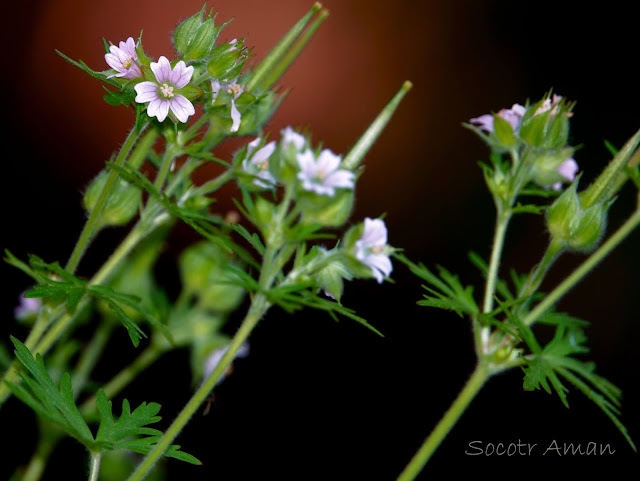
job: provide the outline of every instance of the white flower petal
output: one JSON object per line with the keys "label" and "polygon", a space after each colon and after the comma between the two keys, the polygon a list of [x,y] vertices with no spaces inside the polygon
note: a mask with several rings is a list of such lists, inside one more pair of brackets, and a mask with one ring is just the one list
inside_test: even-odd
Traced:
{"label": "white flower petal", "polygon": [[170,74],[170,81],[175,87],[179,89],[185,87],[190,81],[194,71],[194,67],[192,66],[186,67],[186,64],[181,59],[176,65],[173,70]]}
{"label": "white flower petal", "polygon": [[158,98],[157,89],[158,87],[156,83],[147,81],[136,84],[134,88],[137,93],[135,100],[136,102],[141,103],[149,102]]}
{"label": "white flower petal", "polygon": [[365,218],[363,235],[360,241],[367,247],[384,246],[387,242],[387,230],[384,221],[381,219],[377,219]]}
{"label": "white flower petal", "polygon": [[283,146],[285,149],[289,144],[293,144],[298,151],[302,150],[306,141],[305,137],[300,134],[296,132],[289,126],[281,130]]}
{"label": "white flower petal", "polygon": [[150,67],[156,78],[159,83],[170,81],[171,69],[170,63],[166,57],[161,56],[157,62],[151,62]]}
{"label": "white flower petal", "polygon": [[353,188],[354,184],[354,173],[350,171],[344,170],[338,170],[333,172],[328,176],[326,178],[324,184],[328,186],[339,188]]}
{"label": "white flower petal", "polygon": [[241,120],[241,115],[235,105],[235,102],[232,98],[231,103],[231,111],[230,113],[232,121],[232,125],[229,131],[233,133],[238,131],[240,126]]}
{"label": "white flower petal", "polygon": [[194,114],[195,110],[193,106],[189,100],[185,97],[181,95],[175,95],[170,101],[170,107],[172,111],[176,117],[181,122],[186,123],[189,116]]}
{"label": "white flower petal", "polygon": [[323,149],[319,155],[316,161],[316,169],[321,170],[327,174],[331,172],[336,170],[339,166],[341,162],[341,157],[335,154],[329,149]]}

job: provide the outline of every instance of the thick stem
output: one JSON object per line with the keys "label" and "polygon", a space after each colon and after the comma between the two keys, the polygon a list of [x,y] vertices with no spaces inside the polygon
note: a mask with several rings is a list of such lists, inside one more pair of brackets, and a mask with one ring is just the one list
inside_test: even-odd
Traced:
{"label": "thick stem", "polygon": [[396,481],[411,481],[416,477],[458,420],[465,411],[470,403],[478,393],[488,379],[491,374],[490,368],[481,362],[477,367],[459,395],[429,436],[425,440],[420,448],[399,476]]}
{"label": "thick stem", "polygon": [[640,210],[637,210],[603,245],[590,256],[569,276],[562,282],[537,305],[522,321],[525,325],[529,326],[532,324],[554,304],[579,282],[603,259],[640,224]]}
{"label": "thick stem", "polygon": [[174,421],[151,451],[130,477],[127,481],[140,481],[145,477],[159,459],[170,446],[173,441],[195,413],[206,400],[220,378],[227,370],[241,345],[246,341],[250,334],[270,305],[266,298],[261,294],[256,294],[249,310],[242,324],[233,339],[228,349],[216,367],[210,375],[199,387]]}

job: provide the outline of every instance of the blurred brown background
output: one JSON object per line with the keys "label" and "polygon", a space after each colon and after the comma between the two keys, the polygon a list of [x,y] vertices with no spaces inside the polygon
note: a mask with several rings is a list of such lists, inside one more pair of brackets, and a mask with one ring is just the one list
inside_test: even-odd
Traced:
{"label": "blurred brown background", "polygon": [[[457,0],[375,2],[360,0],[326,0],[331,16],[280,83],[292,91],[267,128],[275,135],[285,125],[309,127],[315,139],[338,153],[345,153],[406,78],[414,84],[386,131],[367,157],[365,174],[359,183],[354,220],[385,213],[391,243],[427,265],[442,264],[459,273],[468,284],[479,280],[465,257],[470,249],[488,257],[494,213],[477,162],[486,160],[487,149],[460,124],[472,117],[541,96],[550,89],[577,102],[572,128],[572,144],[583,146],[575,155],[587,181],[594,178],[609,158],[603,140],[619,146],[640,127],[638,73],[630,71],[638,52],[637,17],[621,2],[608,2],[595,9],[561,1],[518,2]],[[253,336],[251,357],[237,363],[236,373],[219,388],[215,411],[191,424],[180,439],[184,449],[206,461],[203,469],[171,465],[172,474],[183,473],[191,479],[313,479],[394,479],[457,393],[473,366],[469,328],[463,320],[414,305],[421,295],[418,281],[397,264],[392,285],[359,282],[348,285],[344,301],[385,333],[381,340],[346,319],[337,325],[326,316],[306,312],[292,317],[274,309]],[[82,226],[81,192],[123,140],[134,118],[131,111],[104,104],[102,86],[55,55],[55,48],[98,69],[105,68],[101,37],[116,43],[142,31],[146,53],[172,57],[170,33],[179,21],[200,9],[202,2],[42,0],[12,4],[5,16],[4,103],[3,246],[20,256],[32,251],[48,260],[65,261]],[[522,393],[520,373],[513,372],[491,381],[435,456],[428,472],[462,473],[469,469],[522,469],[541,474],[556,466],[581,474],[597,467],[638,466],[638,459],[602,413],[578,393],[570,394],[571,411],[543,392]],[[637,441],[640,436],[638,376],[640,236],[638,231],[562,302],[560,308],[592,322],[589,345],[600,370],[626,392],[622,418]],[[221,0],[209,5],[219,12],[218,22],[235,19],[222,33],[220,40],[246,36],[258,61],[312,4],[302,0]],[[469,441],[514,442],[520,439],[545,445],[552,441],[611,443],[617,451],[611,458],[485,458],[464,456]],[[189,387],[184,381],[168,381],[167,369],[182,379],[187,358],[176,355],[151,371],[141,387],[127,394],[134,404],[144,400],[160,402],[167,422],[187,399]],[[525,271],[538,260],[546,240],[542,219],[526,217],[514,221],[504,263]],[[25,334],[11,323],[11,308],[28,281],[3,265],[4,278],[2,339]],[[86,275],[123,233],[114,229],[95,243],[80,271]],[[612,211],[609,225],[614,229],[629,211],[633,196],[628,188]],[[558,263],[550,274],[548,288],[581,259],[575,255]],[[6,422],[10,408],[29,416],[14,399],[0,413],[0,422]],[[173,240],[178,247],[194,238],[182,229]],[[237,145],[215,151],[222,158]],[[63,448],[82,456],[72,442]],[[26,433],[20,445],[34,442]],[[223,198],[221,208],[233,205]]]}

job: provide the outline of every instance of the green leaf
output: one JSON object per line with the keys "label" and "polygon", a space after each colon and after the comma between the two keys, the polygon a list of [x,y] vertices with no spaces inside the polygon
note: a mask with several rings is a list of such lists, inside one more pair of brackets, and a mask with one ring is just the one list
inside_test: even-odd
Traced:
{"label": "green leaf", "polygon": [[584,395],[595,403],[610,419],[635,451],[635,446],[623,424],[618,420],[621,390],[604,378],[595,374],[595,364],[582,362],[571,356],[588,352],[584,344],[586,337],[581,328],[577,326],[576,319],[568,316],[564,318],[558,317],[553,321],[558,322],[554,338],[540,351],[531,358],[525,359],[527,365],[523,370],[525,374],[523,385],[525,390],[543,389],[550,394],[552,386],[564,405],[568,408],[567,394],[568,390],[561,381],[561,377],[579,389]]}
{"label": "green leaf", "polygon": [[399,254],[393,254],[396,258],[407,265],[414,274],[429,283],[422,287],[430,293],[424,295],[424,300],[418,301],[418,305],[440,308],[441,309],[454,311],[460,316],[467,314],[475,315],[479,313],[479,309],[474,299],[472,286],[463,286],[460,282],[457,276],[452,274],[443,267],[438,266],[438,275],[435,274],[422,264],[415,264],[403,255]]}
{"label": "green leaf", "polygon": [[[124,449],[142,454],[146,454],[151,451],[157,441],[161,436],[163,432],[147,426],[161,421],[161,417],[157,415],[160,409],[160,404],[142,402],[136,409],[132,411],[129,402],[125,399],[122,403],[121,415],[116,419],[113,415],[111,402],[103,391],[98,390],[96,404],[100,418],[100,422],[96,438],[96,444],[103,450],[107,449],[112,450]],[[194,464],[202,464],[196,458],[186,453],[179,451],[180,446],[173,445],[165,452],[165,456],[171,457]]]}
{"label": "green leaf", "polygon": [[42,416],[59,426],[70,435],[88,447],[93,443],[94,439],[92,434],[74,402],[70,376],[66,372],[62,377],[58,387],[49,374],[42,358],[38,353],[34,359],[29,349],[18,340],[12,337],[11,339],[15,347],[16,358],[24,367],[26,371],[19,373],[24,383],[20,384],[7,383],[14,395]]}

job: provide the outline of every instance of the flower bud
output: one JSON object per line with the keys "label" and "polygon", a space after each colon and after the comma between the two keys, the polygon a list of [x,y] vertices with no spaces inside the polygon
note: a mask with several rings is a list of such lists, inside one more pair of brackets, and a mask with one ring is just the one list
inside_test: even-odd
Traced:
{"label": "flower bud", "polygon": [[575,249],[586,251],[593,249],[603,235],[606,225],[606,217],[608,206],[601,202],[582,211],[571,223],[570,228],[570,236],[568,240],[568,245]]}
{"label": "flower bud", "polygon": [[242,300],[244,293],[242,287],[229,283],[230,268],[234,263],[228,254],[215,244],[204,241],[196,244],[186,249],[179,258],[179,266],[184,289],[198,296],[198,302],[201,307],[219,312],[226,312],[235,309]]}
{"label": "flower bud", "polygon": [[214,20],[209,13],[206,19],[203,18],[204,10],[204,6],[201,11],[190,17],[179,25],[174,32],[174,46],[178,52],[185,61],[194,60],[200,60],[207,57],[213,48],[222,26],[215,27]]}
{"label": "flower bud", "polygon": [[[102,226],[111,225],[120,225],[125,224],[131,220],[137,213],[141,200],[141,191],[137,186],[133,185],[118,177],[113,185],[102,210],[99,218],[98,225]],[[85,207],[90,214],[93,211],[106,183],[109,173],[103,170],[92,182],[85,193],[84,198],[84,203]]]}
{"label": "flower bud", "polygon": [[339,260],[331,262],[317,272],[315,276],[317,285],[329,296],[339,302],[342,295],[344,284],[343,279],[351,280],[353,277],[344,263]]}
{"label": "flower bud", "polygon": [[211,53],[207,69],[211,77],[223,83],[229,82],[238,77],[241,72],[245,62],[248,58],[248,50],[244,45],[244,40],[239,40],[217,46]]}
{"label": "flower bud", "polygon": [[566,242],[570,237],[570,229],[571,223],[580,209],[580,205],[576,191],[576,182],[562,193],[549,208],[547,211],[547,224],[550,232],[555,238]]}

